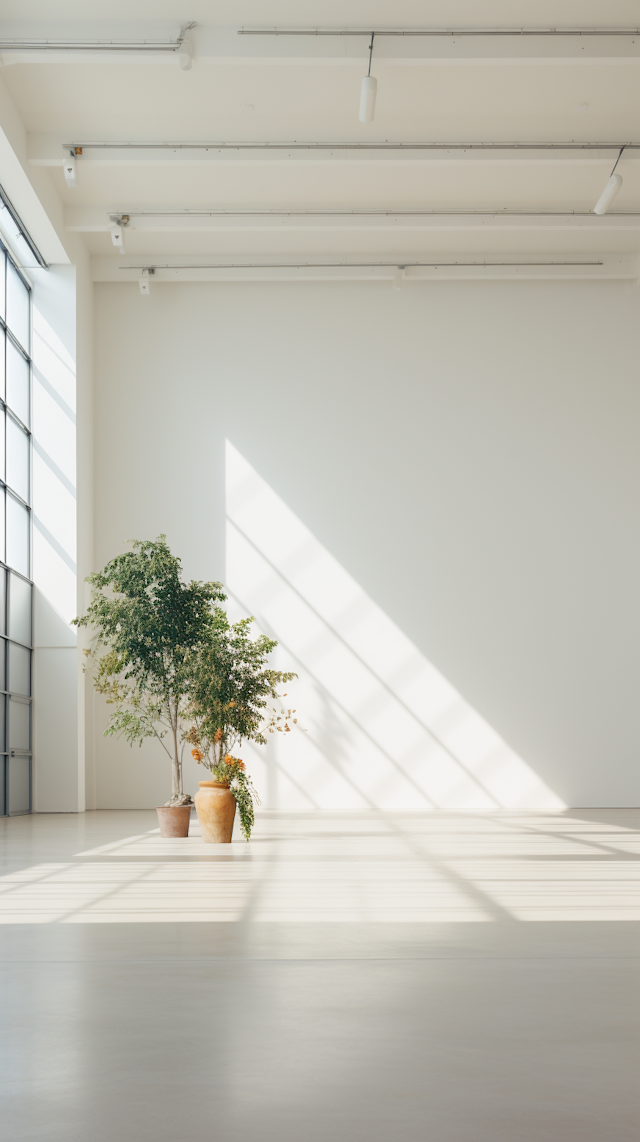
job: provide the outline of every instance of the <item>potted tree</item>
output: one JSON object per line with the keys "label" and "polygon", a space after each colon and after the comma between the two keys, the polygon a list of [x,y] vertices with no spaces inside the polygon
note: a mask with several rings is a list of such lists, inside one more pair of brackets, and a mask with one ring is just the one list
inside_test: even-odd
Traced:
{"label": "potted tree", "polygon": [[233,754],[244,740],[266,745],[267,733],[289,733],[296,722],[295,710],[268,706],[268,699],[287,697],[278,693],[277,687],[298,676],[294,673],[274,670],[267,665],[267,658],[278,644],[266,636],[251,637],[252,617],[230,624],[223,608],[217,608],[210,639],[199,648],[194,666],[188,715],[192,723],[184,738],[191,744],[193,757],[211,773],[211,779],[200,781],[195,803],[204,841],[230,843],[237,804],[243,835],[248,842],[254,821],[254,804],[258,798],[242,760]]}
{"label": "potted tree", "polygon": [[113,708],[104,736],[123,735],[131,745],[155,737],[171,761],[171,796],[164,806],[157,807],[161,836],[188,836],[192,798],[183,789],[183,751],[185,746],[186,710],[191,700],[190,687],[197,655],[210,642],[220,609],[215,605],[226,599],[220,582],[182,581],[181,562],[170,550],[163,534],[154,541],[133,541],[133,549],[111,560],[102,571],[87,577],[92,586],[91,602],[85,615],[74,620],[76,625],[90,628],[94,636],[92,649],[88,652],[95,688]]}

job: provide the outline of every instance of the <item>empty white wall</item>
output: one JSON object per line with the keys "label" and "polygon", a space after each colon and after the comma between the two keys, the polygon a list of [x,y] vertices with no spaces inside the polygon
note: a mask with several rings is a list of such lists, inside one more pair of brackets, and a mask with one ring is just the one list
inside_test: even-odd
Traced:
{"label": "empty white wall", "polygon": [[[638,677],[638,377],[640,290],[620,283],[452,283],[409,285],[399,294],[377,284],[156,285],[145,299],[134,284],[95,286],[96,376],[95,560],[100,567],[129,540],[166,533],[190,578],[242,578],[255,556],[254,588],[246,579],[247,602],[278,637],[287,628],[287,613],[268,609],[275,591],[260,574],[287,577],[292,607],[325,624],[329,644],[300,650],[297,701],[308,733],[286,743],[257,774],[268,804],[505,804],[629,805],[639,803],[637,703]],[[393,741],[378,749],[375,708],[353,713],[347,653],[378,683],[402,734],[408,732],[411,678],[385,676],[384,647],[355,651],[348,630],[360,608],[359,648],[368,628],[391,642],[423,679],[433,665],[492,728],[491,761],[474,758],[438,793],[438,756],[429,754],[424,725],[399,764]],[[103,808],[161,804],[169,793],[167,766],[153,745],[140,751],[96,735],[97,804]],[[230,442],[275,512],[263,538],[225,552],[225,439]],[[299,566],[275,568],[291,527],[329,584],[323,600],[311,604]],[[327,620],[332,582],[351,599],[345,614]],[[335,639],[336,669],[347,673],[334,690],[329,676]],[[196,767],[190,767],[186,786],[195,791]],[[446,717],[437,732],[451,744]],[[375,686],[363,704],[377,702]],[[381,775],[371,786],[371,766]]]}

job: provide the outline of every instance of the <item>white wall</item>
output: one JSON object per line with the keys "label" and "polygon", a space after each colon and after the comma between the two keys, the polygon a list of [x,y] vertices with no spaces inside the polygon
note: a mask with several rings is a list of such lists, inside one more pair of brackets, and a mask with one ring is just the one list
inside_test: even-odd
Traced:
{"label": "white wall", "polygon": [[[460,283],[408,285],[400,294],[375,284],[154,285],[148,299],[133,285],[96,285],[96,423],[95,560],[100,567],[129,540],[166,532],[189,577],[225,579],[235,590],[234,613],[249,607],[286,645],[280,661],[295,662],[301,676],[294,695],[306,731],[250,761],[268,806],[355,805],[630,805],[640,801],[637,716],[638,450],[638,288],[617,283]],[[169,769],[153,745],[140,751],[96,734],[97,803],[101,808],[161,804],[169,792]],[[225,439],[229,445],[225,506]],[[195,792],[195,765],[186,784]]]}

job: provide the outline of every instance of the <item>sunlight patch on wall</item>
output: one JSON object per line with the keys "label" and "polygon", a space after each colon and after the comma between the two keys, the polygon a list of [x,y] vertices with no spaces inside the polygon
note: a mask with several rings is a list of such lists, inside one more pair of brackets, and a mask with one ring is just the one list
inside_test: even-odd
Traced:
{"label": "sunlight patch on wall", "polygon": [[321,544],[228,440],[226,447],[226,582],[231,598],[230,615],[254,614],[260,629],[278,639],[277,665],[300,673],[285,704],[295,704],[306,731],[269,744],[268,751],[251,750],[251,767],[260,788],[268,790],[266,804],[272,808],[536,808],[563,809],[561,800],[466,701]]}

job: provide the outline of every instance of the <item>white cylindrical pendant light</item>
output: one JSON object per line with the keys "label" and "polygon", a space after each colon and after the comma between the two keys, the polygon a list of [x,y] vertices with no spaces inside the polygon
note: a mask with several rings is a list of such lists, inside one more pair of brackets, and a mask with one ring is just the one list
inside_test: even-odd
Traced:
{"label": "white cylindrical pendant light", "polygon": [[367,76],[362,79],[361,86],[361,92],[359,118],[362,123],[369,123],[373,121],[374,117],[377,89],[377,79],[371,76]]}
{"label": "white cylindrical pendant light", "polygon": [[594,208],[594,214],[601,215],[605,214],[608,210],[619,191],[623,183],[622,177],[614,172],[611,176],[602,194]]}

